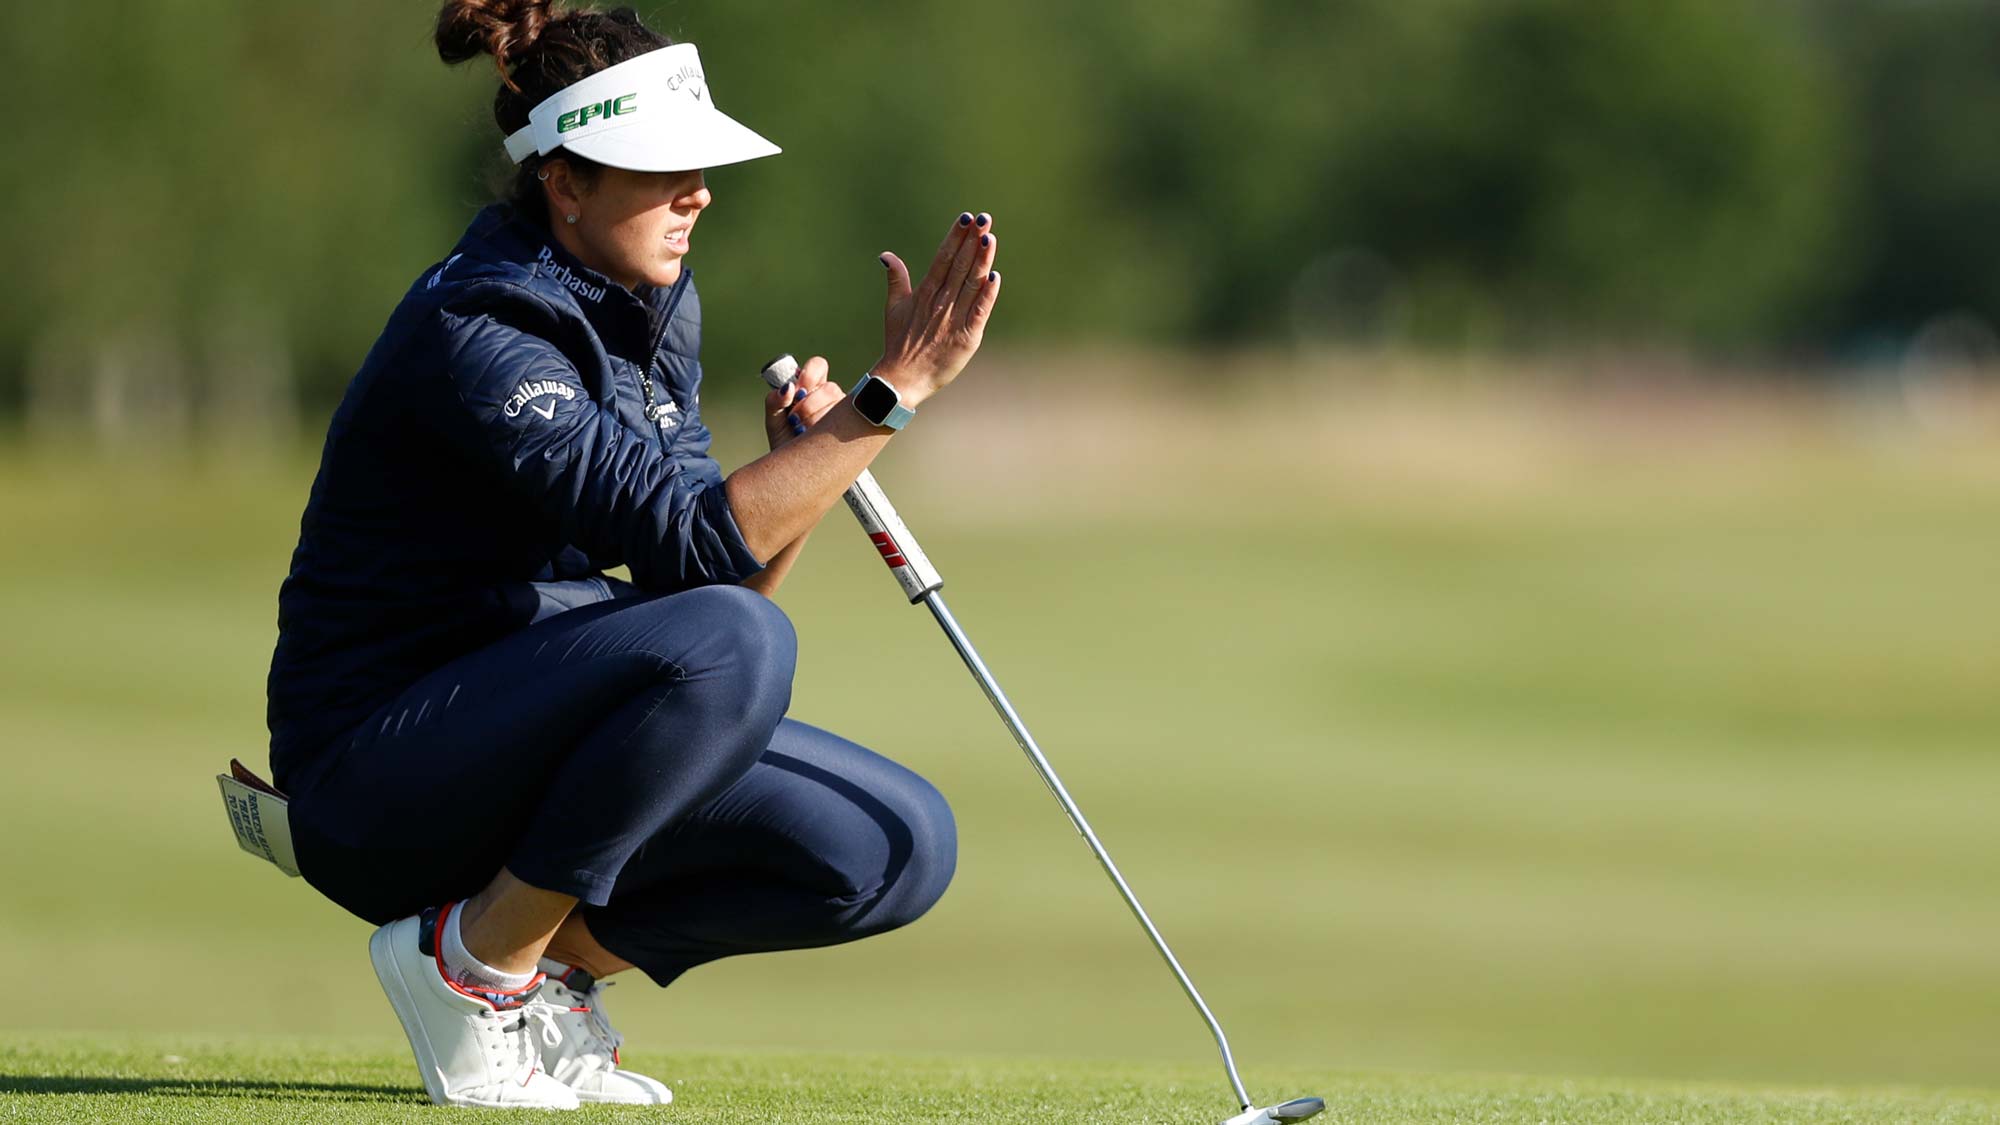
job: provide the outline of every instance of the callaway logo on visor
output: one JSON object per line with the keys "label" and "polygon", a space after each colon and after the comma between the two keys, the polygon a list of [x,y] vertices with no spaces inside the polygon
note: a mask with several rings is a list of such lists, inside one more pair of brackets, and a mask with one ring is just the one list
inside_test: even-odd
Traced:
{"label": "callaway logo on visor", "polygon": [[[546,420],[552,420],[559,399],[563,401],[574,400],[577,395],[577,389],[562,381],[536,380],[521,383],[509,397],[503,410],[504,415],[509,419],[518,417],[524,406]],[[543,398],[549,399],[546,403],[535,401]]]}
{"label": "callaway logo on visor", "polygon": [[517,163],[536,155],[546,156],[559,148],[611,167],[637,171],[685,171],[741,162],[779,153],[777,146],[720,111],[694,44],[682,43],[658,48],[591,74],[545,98],[530,111],[528,124],[507,135],[504,148]]}

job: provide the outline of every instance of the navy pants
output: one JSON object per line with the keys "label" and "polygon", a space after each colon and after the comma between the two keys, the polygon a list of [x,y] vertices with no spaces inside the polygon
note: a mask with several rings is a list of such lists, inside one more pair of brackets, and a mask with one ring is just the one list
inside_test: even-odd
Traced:
{"label": "navy pants", "polygon": [[733,954],[832,945],[896,928],[919,917],[941,896],[956,866],[956,829],[944,798],[918,774],[838,736],[786,718],[796,651],[791,623],[769,599],[740,587],[714,585],[667,596],[625,598],[561,612],[465,657],[415,683],[293,779],[291,818],[303,877],[342,907],[377,924],[477,892],[504,866],[530,885],[577,896],[585,922],[599,942],[664,985],[695,965]]}

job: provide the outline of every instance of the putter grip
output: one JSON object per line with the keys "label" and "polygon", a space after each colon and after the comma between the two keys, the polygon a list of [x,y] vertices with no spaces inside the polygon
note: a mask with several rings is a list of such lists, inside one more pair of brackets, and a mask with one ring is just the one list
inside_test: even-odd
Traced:
{"label": "putter grip", "polygon": [[[844,499],[912,605],[943,586],[943,578],[932,565],[870,472],[864,470],[844,494]],[[766,364],[761,373],[765,382],[774,389],[784,389],[796,378],[798,364],[792,355],[783,354]]]}

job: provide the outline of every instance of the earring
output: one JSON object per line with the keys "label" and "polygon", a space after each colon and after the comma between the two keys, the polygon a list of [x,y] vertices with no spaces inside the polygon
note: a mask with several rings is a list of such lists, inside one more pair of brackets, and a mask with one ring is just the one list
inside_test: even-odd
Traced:
{"label": "earring", "polygon": [[548,172],[545,168],[537,172],[537,177],[538,181],[546,182],[548,179]]}
{"label": "earring", "polygon": [[570,224],[575,224],[578,220],[578,215],[573,213],[566,215],[566,222]]}

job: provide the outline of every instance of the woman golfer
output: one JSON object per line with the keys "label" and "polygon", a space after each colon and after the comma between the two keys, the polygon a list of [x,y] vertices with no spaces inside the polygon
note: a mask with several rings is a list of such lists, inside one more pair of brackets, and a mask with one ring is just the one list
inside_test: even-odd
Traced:
{"label": "woman golfer", "polygon": [[[701,169],[777,154],[778,148],[718,110],[696,49],[648,30],[631,11],[556,10],[549,0],[451,0],[440,13],[435,42],[447,63],[492,53],[503,78],[493,110],[517,173],[509,198],[480,212],[453,250],[414,281],[351,383],[332,421],[279,608],[280,634],[268,684],[273,773],[289,794],[299,864],[308,882],[349,911],[378,924],[369,953],[436,1103],[565,1109],[584,1101],[660,1103],[672,1096],[660,1082],[622,1069],[598,982],[635,965],[663,986],[696,965],[734,954],[829,945],[891,930],[924,914],[955,869],[955,828],[945,800],[920,776],[838,736],[786,718],[796,655],[792,626],[770,600],[815,524],[926,398],[947,386],[976,351],[1000,289],[990,217],[960,214],[920,281],[888,253],[884,354],[845,396],[818,357],[805,363],[793,399],[772,395],[764,419],[772,451],[724,477],[699,410],[699,302],[683,257],[710,196]],[[602,573],[623,563],[632,583]]]}

